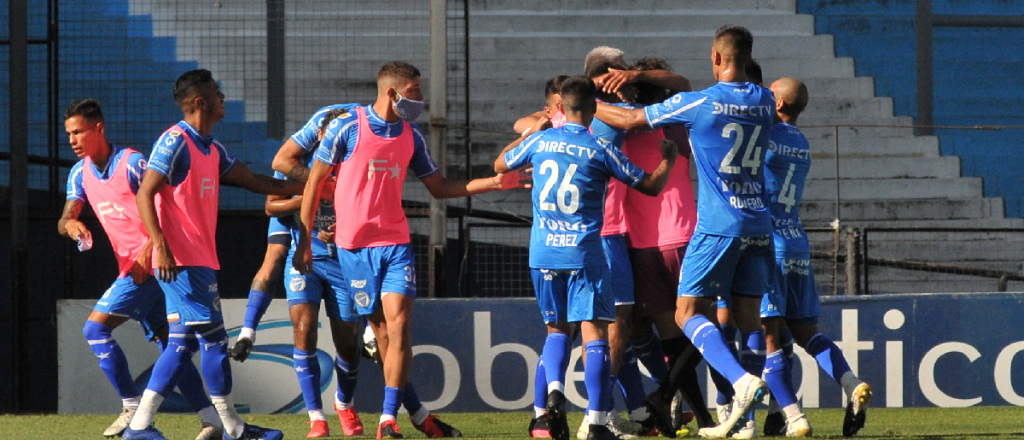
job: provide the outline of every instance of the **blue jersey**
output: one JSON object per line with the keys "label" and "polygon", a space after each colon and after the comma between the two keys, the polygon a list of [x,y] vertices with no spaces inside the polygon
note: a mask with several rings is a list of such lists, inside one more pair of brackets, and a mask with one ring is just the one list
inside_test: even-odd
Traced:
{"label": "blue jersey", "polygon": [[770,199],[770,208],[773,220],[776,253],[776,257],[805,258],[809,256],[809,245],[799,217],[799,207],[811,163],[810,144],[796,126],[786,123],[778,123],[773,126],[770,135],[769,147],[765,160],[765,181]]}
{"label": "blue jersey", "polygon": [[[154,144],[148,164],[148,169],[154,170],[167,178],[167,183],[171,186],[177,186],[187,178],[190,168],[190,154],[186,142],[181,135],[172,135],[173,132],[166,132]],[[204,136],[185,121],[180,121],[177,125],[194,143],[198,150],[207,154],[211,148],[218,148],[220,157],[219,164],[220,175],[222,176],[230,170],[235,164],[235,158],[229,154],[223,145],[211,136]]]}
{"label": "blue jersey", "polygon": [[769,132],[776,113],[774,97],[770,90],[748,83],[735,83],[721,82],[703,91],[679,93],[660,104],[645,107],[644,112],[649,125],[654,128],[672,124],[683,124],[690,129],[690,139],[699,179],[697,232],[712,235],[739,237],[767,235],[773,231],[764,183],[763,163],[768,145]]}
{"label": "blue jersey", "polygon": [[603,206],[607,182],[613,177],[633,187],[645,177],[644,171],[631,163],[621,151],[595,139],[581,124],[568,123],[561,127],[549,129],[532,135],[504,155],[504,161],[509,168],[514,169],[533,163],[535,180],[532,192],[534,218],[531,234],[530,267],[538,269],[572,269],[597,266],[606,264],[600,236],[603,219]]}
{"label": "blue jersey", "polygon": [[[590,131],[594,137],[601,141],[604,141],[617,149],[621,150],[622,146],[627,134],[626,130],[613,127],[595,117],[590,126]],[[610,105],[627,108],[634,108],[635,106],[628,104],[619,103]]]}
{"label": "blue jersey", "polygon": [[[335,119],[330,125],[320,146],[315,153],[315,159],[333,166],[340,164],[349,158],[359,141],[358,117],[354,109],[348,116]],[[427,150],[425,138],[417,125],[409,122],[413,135],[414,149],[413,154],[407,168],[420,179],[437,172],[438,168]],[[394,138],[402,135],[404,122],[400,120],[390,124],[374,112],[372,105],[367,105],[365,109],[369,127],[378,136],[385,138]]]}
{"label": "blue jersey", "polygon": [[[105,169],[99,171],[93,163],[87,171],[84,159],[77,162],[70,171],[66,186],[67,200],[76,200],[83,203],[87,203],[87,196],[83,184],[83,172],[91,172],[99,181],[108,181],[113,174],[116,166],[122,158],[124,154],[128,154],[126,148],[111,144],[111,153]],[[134,151],[127,159],[127,175],[129,187],[136,194],[147,166],[146,156]]]}
{"label": "blue jersey", "polygon": [[[319,145],[318,134],[324,116],[330,111],[335,109],[354,110],[360,104],[351,103],[347,104],[336,104],[323,107],[314,113],[304,126],[291,136],[291,140],[308,153],[299,160],[302,162],[309,162],[309,158],[315,153],[316,149]],[[343,119],[347,118],[353,113],[343,113],[337,117]]]}

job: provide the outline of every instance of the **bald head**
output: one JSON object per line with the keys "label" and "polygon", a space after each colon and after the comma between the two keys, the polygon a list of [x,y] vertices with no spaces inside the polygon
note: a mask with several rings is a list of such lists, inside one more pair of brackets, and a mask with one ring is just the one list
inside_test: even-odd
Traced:
{"label": "bald head", "polygon": [[805,108],[809,99],[807,87],[801,82],[793,78],[781,78],[770,85],[770,88],[775,96],[777,101],[781,106],[777,105],[779,113],[793,118],[798,117]]}

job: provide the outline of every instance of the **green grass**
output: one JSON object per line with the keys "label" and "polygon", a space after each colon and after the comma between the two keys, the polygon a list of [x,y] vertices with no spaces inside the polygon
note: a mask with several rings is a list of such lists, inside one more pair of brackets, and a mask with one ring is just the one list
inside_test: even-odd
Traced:
{"label": "green grass", "polygon": [[[870,409],[866,425],[857,438],[940,439],[1024,439],[1024,407],[975,407],[961,409],[937,408],[915,409]],[[101,433],[116,415],[0,415],[0,439],[9,440],[34,439],[91,440],[102,439]],[[468,438],[528,438],[525,433],[531,414],[524,412],[511,413],[457,413],[441,414],[443,419],[460,429]],[[245,415],[247,421],[258,425],[278,428],[284,431],[286,439],[304,439],[308,429],[306,415]],[[174,440],[192,440],[198,431],[199,423],[197,416],[157,415],[156,424],[168,438]],[[808,410],[816,438],[841,438],[842,410]],[[425,438],[408,423],[408,417],[400,416],[400,428],[407,438]],[[373,438],[378,414],[363,414],[362,418],[367,428],[367,435],[360,438]],[[335,438],[343,438],[336,417],[329,421]],[[582,414],[570,414],[571,427],[574,433],[581,420]],[[759,411],[759,418],[762,422],[764,411]]]}

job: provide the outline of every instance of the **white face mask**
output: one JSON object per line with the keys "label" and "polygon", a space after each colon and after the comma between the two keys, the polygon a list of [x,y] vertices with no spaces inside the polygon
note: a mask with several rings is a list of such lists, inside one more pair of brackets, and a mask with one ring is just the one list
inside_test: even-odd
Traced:
{"label": "white face mask", "polygon": [[393,106],[396,112],[401,119],[407,121],[412,121],[416,119],[425,107],[425,101],[418,101],[405,98],[396,92],[399,98],[399,100],[393,104]]}

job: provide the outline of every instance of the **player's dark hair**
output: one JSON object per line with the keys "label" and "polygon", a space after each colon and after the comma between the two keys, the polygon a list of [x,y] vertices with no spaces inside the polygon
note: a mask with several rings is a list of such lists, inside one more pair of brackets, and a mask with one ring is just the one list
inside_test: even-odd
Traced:
{"label": "player's dark hair", "polygon": [[336,108],[328,111],[324,116],[321,121],[319,128],[322,131],[326,131],[329,126],[331,122],[340,116],[348,113],[348,110],[344,108]]}
{"label": "player's dark hair", "polygon": [[560,94],[562,99],[563,107],[569,111],[583,113],[589,112],[591,113],[596,112],[596,87],[594,83],[590,78],[582,76],[574,76],[566,79],[561,85]]}
{"label": "player's dark hair", "polygon": [[752,55],[753,38],[751,33],[747,28],[737,25],[730,24],[721,27],[716,30],[715,39],[717,41],[727,36],[736,52],[734,57],[738,65],[744,65],[751,59]]}
{"label": "player's dark hair", "polygon": [[564,81],[570,77],[567,75],[558,75],[548,80],[545,86],[545,99],[553,94],[557,94],[560,93],[561,86]]}
{"label": "player's dark hair", "polygon": [[759,86],[763,86],[763,75],[761,67],[755,59],[750,59],[747,63],[745,67],[745,74],[747,78],[747,81]]}
{"label": "player's dark hair", "polygon": [[585,72],[585,76],[592,79],[609,72],[610,68],[625,70],[629,67],[621,62],[614,60],[603,60],[587,67]]}
{"label": "player's dark hair", "polygon": [[173,91],[174,100],[182,108],[191,108],[189,101],[196,96],[202,94],[202,88],[208,84],[214,81],[212,74],[209,70],[203,69],[189,71],[184,73],[176,80]]}
{"label": "player's dark hair", "polygon": [[[639,82],[635,84],[637,92],[636,101],[637,104],[650,105],[662,102],[669,98],[671,94],[668,89],[646,82]],[[671,71],[671,66],[666,60],[656,57],[644,57],[635,61],[631,69],[644,71],[649,70],[658,70]]]}
{"label": "player's dark hair", "polygon": [[378,76],[378,81],[386,77],[397,78],[402,78],[408,80],[418,78],[422,75],[419,70],[411,64],[401,61],[392,61],[384,64],[379,71]]}
{"label": "player's dark hair", "polygon": [[65,120],[76,116],[85,121],[95,123],[104,122],[104,118],[102,112],[99,102],[93,99],[72,100],[65,110],[63,115]]}

